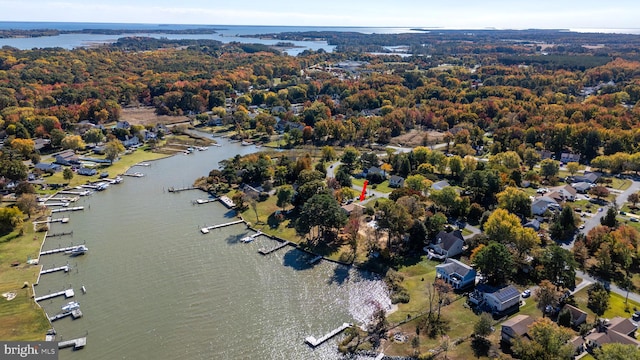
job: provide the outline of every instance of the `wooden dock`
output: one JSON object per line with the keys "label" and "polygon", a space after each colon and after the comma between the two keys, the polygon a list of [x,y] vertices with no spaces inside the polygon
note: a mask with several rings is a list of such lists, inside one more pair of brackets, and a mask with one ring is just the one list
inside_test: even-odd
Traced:
{"label": "wooden dock", "polygon": [[231,222],[215,225],[209,227],[201,228],[201,232],[204,234],[206,234],[210,232],[210,230],[211,230],[224,227],[233,225],[243,223],[243,220],[239,220]]}
{"label": "wooden dock", "polygon": [[79,211],[84,210],[84,206],[79,206],[75,207],[70,207],[55,209],[51,210],[51,213],[68,212],[75,211]]}
{"label": "wooden dock", "polygon": [[71,268],[68,263],[67,265],[59,267],[56,267],[40,271],[40,275],[52,273],[60,271],[68,272]]}
{"label": "wooden dock", "polygon": [[64,290],[46,295],[39,297],[34,298],[35,302],[37,302],[49,299],[60,296],[65,296],[65,298],[69,298],[74,296],[75,295],[73,289],[67,289],[65,290]]}
{"label": "wooden dock", "polygon": [[331,338],[337,335],[346,329],[352,326],[352,324],[348,323],[343,323],[341,326],[333,330],[329,333],[320,338],[316,339],[315,337],[311,336],[309,336],[305,338],[305,342],[311,346],[312,347],[317,347]]}
{"label": "wooden dock", "polygon": [[289,245],[289,242],[285,241],[270,249],[266,249],[262,248],[257,251],[262,255],[267,255],[283,248]]}
{"label": "wooden dock", "polygon": [[74,245],[74,246],[59,248],[45,251],[41,251],[40,253],[41,257],[42,255],[46,255],[58,253],[63,252],[70,251],[78,247],[80,245]]}
{"label": "wooden dock", "polygon": [[83,314],[80,309],[76,309],[76,310],[64,312],[53,316],[49,317],[49,322],[53,322],[68,316],[71,316],[74,320],[82,317],[84,315]]}
{"label": "wooden dock", "polygon": [[73,235],[73,231],[69,231],[71,232],[64,232],[52,234],[48,234],[47,237],[58,237],[70,235],[72,236]]}
{"label": "wooden dock", "polygon": [[198,189],[192,186],[188,186],[190,187],[182,187],[178,188],[174,187],[169,187],[168,190],[170,192],[176,193],[184,191],[194,190]]}
{"label": "wooden dock", "polygon": [[78,350],[84,348],[86,345],[86,337],[81,337],[83,338],[79,338],[71,340],[66,341],[62,341],[58,343],[58,348],[60,349],[64,348],[73,347],[74,350]]}

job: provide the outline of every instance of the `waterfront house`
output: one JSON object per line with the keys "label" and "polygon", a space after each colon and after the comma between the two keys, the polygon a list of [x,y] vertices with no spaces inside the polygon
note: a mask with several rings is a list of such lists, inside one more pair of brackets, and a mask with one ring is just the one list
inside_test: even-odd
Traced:
{"label": "waterfront house", "polygon": [[565,304],[561,311],[561,312],[565,311],[569,311],[571,315],[571,326],[576,328],[586,321],[587,319],[587,313],[583,311],[576,307],[569,304]]}
{"label": "waterfront house", "polygon": [[395,188],[399,188],[404,186],[404,182],[405,180],[403,177],[395,175],[394,175],[390,177],[389,182],[389,186]]}
{"label": "waterfront house", "polygon": [[490,287],[492,286],[484,285],[479,285],[473,293],[469,295],[469,301],[474,304],[494,314],[504,314],[515,310],[514,312],[518,310],[520,301],[520,293],[518,289],[511,285],[500,288]]}
{"label": "waterfront house", "polygon": [[464,239],[460,230],[456,230],[451,232],[440,231],[436,236],[433,242],[429,247],[429,257],[432,257],[440,259],[444,259],[455,256],[460,254],[464,245]]}
{"label": "waterfront house", "polygon": [[125,148],[129,148],[140,145],[140,139],[136,136],[130,136],[132,137],[127,136],[127,137],[123,142],[122,140],[122,144]]}
{"label": "waterfront house", "polygon": [[93,176],[97,174],[97,171],[94,169],[82,167],[77,170],[77,174],[79,175],[88,176]]}
{"label": "waterfront house", "polygon": [[341,206],[341,207],[348,217],[349,216],[350,216],[353,211],[356,211],[362,214],[365,208],[365,207],[361,205],[354,202],[352,202],[352,203]]}
{"label": "waterfront house", "polygon": [[475,284],[476,272],[472,267],[454,259],[446,259],[444,263],[436,265],[436,276],[448,283],[456,290],[474,286]]}
{"label": "waterfront house", "polygon": [[517,338],[528,337],[528,328],[535,320],[534,318],[528,315],[517,315],[503,322],[501,329],[501,340],[508,345],[512,345],[514,340]]}
{"label": "waterfront house", "polygon": [[78,158],[73,150],[66,150],[59,153],[55,156],[55,160],[54,163],[61,165],[69,166],[72,165],[79,164],[79,158]]}

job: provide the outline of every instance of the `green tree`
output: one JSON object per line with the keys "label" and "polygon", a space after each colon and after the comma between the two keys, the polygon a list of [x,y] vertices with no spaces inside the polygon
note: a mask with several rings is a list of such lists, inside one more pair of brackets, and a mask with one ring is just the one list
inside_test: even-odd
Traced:
{"label": "green tree", "polygon": [[541,318],[531,324],[527,333],[532,341],[520,338],[516,339],[512,348],[515,354],[520,358],[524,360],[569,360],[573,358],[574,348],[568,341],[572,336],[571,330],[560,327],[547,318]]}
{"label": "green tree", "polygon": [[575,175],[579,169],[579,167],[580,167],[578,162],[568,162],[566,166],[571,176]]}
{"label": "green tree", "polygon": [[575,232],[577,230],[575,214],[572,208],[566,205],[562,210],[559,215],[556,216],[550,228],[551,236],[556,239],[564,240],[572,236]]}
{"label": "green tree", "polygon": [[63,171],[63,176],[64,180],[70,181],[74,176],[74,173],[71,168],[66,167]]}
{"label": "green tree", "polygon": [[119,154],[125,150],[123,145],[122,144],[119,140],[115,139],[116,140],[109,141],[105,146],[105,154],[107,159],[112,163],[119,155]]}
{"label": "green tree", "polygon": [[601,225],[610,227],[612,228],[617,227],[618,223],[617,219],[617,215],[618,211],[613,207],[609,207],[606,214],[600,220]]}
{"label": "green tree", "polygon": [[496,209],[488,218],[484,225],[484,233],[492,240],[505,244],[514,243],[516,240],[518,229],[522,227],[520,219],[515,215],[504,209]]}
{"label": "green tree", "polygon": [[79,135],[66,135],[63,140],[62,138],[61,145],[63,148],[68,149],[74,150],[83,149],[86,145],[82,139]]}
{"label": "green tree", "polygon": [[448,161],[449,168],[453,177],[457,178],[461,176],[464,170],[464,165],[463,161],[461,157],[457,155],[456,155],[449,158],[449,163]]}
{"label": "green tree", "polygon": [[598,360],[640,360],[640,350],[634,345],[630,344],[612,343],[607,343],[609,344],[604,344],[600,347],[596,348],[594,352],[594,357]]}
{"label": "green tree", "polygon": [[476,323],[474,325],[474,333],[476,336],[485,337],[489,335],[492,331],[493,320],[490,314],[483,312]]}
{"label": "green tree", "polygon": [[587,292],[588,294],[588,307],[598,316],[602,316],[609,307],[609,293],[601,283],[597,282],[590,286]]}
{"label": "green tree", "polygon": [[406,179],[404,183],[406,187],[412,190],[414,190],[420,193],[422,193],[426,190],[426,186],[428,183],[428,181],[423,175],[417,174],[413,175],[409,175]]}
{"label": "green tree", "polygon": [[523,154],[523,162],[528,166],[530,170],[539,162],[540,162],[541,158],[540,156],[535,149],[531,148],[526,148]]}
{"label": "green tree", "polygon": [[101,130],[97,128],[95,128],[88,130],[83,136],[83,140],[88,143],[95,144],[102,142],[104,140],[104,136]]}
{"label": "green tree", "polygon": [[325,161],[333,161],[336,157],[336,153],[335,149],[331,146],[326,145],[328,146],[322,146],[322,159]]}
{"label": "green tree", "polygon": [[351,172],[355,169],[355,165],[357,162],[360,155],[359,151],[353,147],[349,146],[350,147],[346,147],[341,158],[341,161],[347,169]]}
{"label": "green tree", "polygon": [[300,215],[296,223],[296,231],[300,234],[309,234],[314,227],[318,227],[318,233],[314,238],[328,240],[326,233],[342,227],[347,223],[347,216],[333,196],[324,193],[312,196],[303,206],[301,210]]}
{"label": "green tree", "polygon": [[627,197],[627,201],[633,204],[631,205],[635,208],[637,203],[640,202],[640,194],[638,193],[632,193]]}
{"label": "green tree", "polygon": [[473,261],[477,269],[486,276],[488,283],[496,285],[503,284],[513,271],[513,263],[511,255],[506,246],[500,243],[492,241],[489,244],[477,252]]}
{"label": "green tree", "polygon": [[24,215],[17,207],[4,207],[0,209],[0,235],[5,235],[16,229],[21,228],[23,223]]}
{"label": "green tree", "polygon": [[539,310],[543,313],[543,317],[547,312],[547,307],[556,307],[558,304],[562,294],[557,287],[547,280],[542,280],[534,292],[534,297],[536,301],[536,305]]}
{"label": "green tree", "polygon": [[16,205],[20,211],[22,211],[25,215],[26,213],[30,219],[31,215],[37,211],[39,207],[36,195],[31,193],[23,193],[17,198]]}
{"label": "green tree", "polygon": [[550,159],[545,159],[540,162],[540,170],[541,174],[544,178],[548,180],[549,177],[556,176],[559,172],[559,164],[557,161]]}
{"label": "green tree", "polygon": [[572,253],[568,250],[555,244],[546,248],[541,259],[541,262],[544,266],[544,277],[556,286],[558,287],[573,288],[575,285],[575,272],[577,264]]}
{"label": "green tree", "polygon": [[387,245],[390,251],[391,249],[392,240],[398,238],[408,230],[411,225],[411,217],[405,208],[390,200],[380,200],[379,205],[377,219],[380,227],[389,231],[388,243]]}
{"label": "green tree", "polygon": [[525,217],[531,217],[531,200],[528,194],[523,191],[518,189],[514,187],[507,187],[505,190],[497,194],[498,206],[501,208],[505,209],[514,214],[518,214]]}
{"label": "green tree", "polygon": [[277,192],[277,201],[276,205],[284,210],[285,209],[287,205],[291,204],[293,198],[294,190],[292,186],[290,185],[284,185],[279,188]]}

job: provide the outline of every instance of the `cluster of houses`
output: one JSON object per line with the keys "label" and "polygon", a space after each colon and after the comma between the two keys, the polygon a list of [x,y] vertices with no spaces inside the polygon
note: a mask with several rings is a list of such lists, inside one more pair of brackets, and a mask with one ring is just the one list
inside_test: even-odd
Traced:
{"label": "cluster of houses", "polygon": [[546,194],[546,189],[539,189],[539,193],[542,193],[542,195],[533,199],[531,206],[532,214],[542,216],[549,210],[550,211],[560,210],[563,202],[576,200],[578,195],[587,193],[591,188],[595,186],[601,175],[600,173],[592,172],[585,172],[585,175],[573,176],[568,179],[572,183],[566,185],[553,188],[548,192]]}

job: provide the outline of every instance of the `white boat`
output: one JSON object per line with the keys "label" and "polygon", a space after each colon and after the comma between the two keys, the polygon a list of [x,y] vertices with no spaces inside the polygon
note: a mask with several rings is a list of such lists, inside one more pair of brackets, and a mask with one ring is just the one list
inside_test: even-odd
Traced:
{"label": "white boat", "polygon": [[74,301],[70,301],[72,302],[69,302],[65,305],[61,307],[62,311],[67,312],[73,311],[79,309],[80,307],[79,303]]}
{"label": "white boat", "polygon": [[66,251],[66,253],[71,255],[72,256],[76,256],[85,254],[88,250],[88,248],[84,245],[80,245],[75,247],[70,250]]}
{"label": "white boat", "polygon": [[254,239],[253,237],[249,236],[242,238],[241,241],[243,243],[248,243],[253,241]]}

